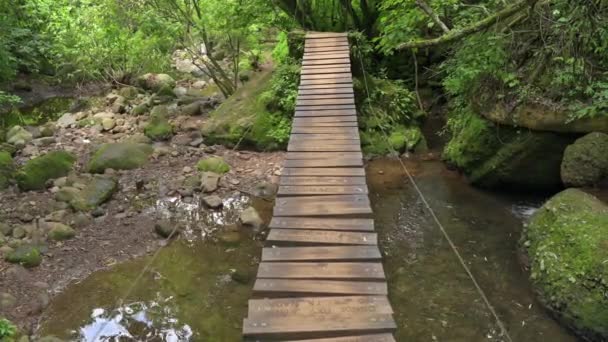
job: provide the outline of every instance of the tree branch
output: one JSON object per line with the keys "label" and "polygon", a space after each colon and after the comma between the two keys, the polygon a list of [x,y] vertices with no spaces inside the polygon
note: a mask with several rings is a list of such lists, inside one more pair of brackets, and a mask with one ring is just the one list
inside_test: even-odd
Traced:
{"label": "tree branch", "polygon": [[440,27],[445,33],[449,33],[450,32],[450,28],[444,23],[425,0],[416,0],[416,4],[432,19],[434,23]]}
{"label": "tree branch", "polygon": [[397,50],[406,49],[423,48],[445,44],[453,42],[490,27],[499,21],[508,18],[526,8],[529,3],[529,0],[520,0],[518,2],[508,6],[492,15],[469,26],[461,29],[451,31],[440,37],[431,39],[404,43],[397,46]]}

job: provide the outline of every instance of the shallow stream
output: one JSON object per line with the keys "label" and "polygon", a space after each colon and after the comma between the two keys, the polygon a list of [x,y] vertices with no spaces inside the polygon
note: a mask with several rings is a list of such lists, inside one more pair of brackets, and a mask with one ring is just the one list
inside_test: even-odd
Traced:
{"label": "shallow stream", "polygon": [[[136,279],[151,257],[134,260],[94,274],[81,282],[73,284],[53,300],[41,328],[42,335],[55,335],[61,338],[83,341],[240,341],[240,322],[246,313],[246,307],[262,244],[250,237],[239,239],[233,225],[237,217],[236,213],[251,202],[247,198],[229,199],[225,211],[211,213],[197,205],[168,202],[189,213],[184,218],[193,221],[193,226],[204,222],[203,234],[192,233],[162,249],[150,268]],[[437,226],[404,176],[399,162],[379,159],[368,166],[368,181],[390,289],[390,295],[399,329],[396,335],[398,341],[503,341],[495,321]],[[440,162],[408,161],[407,165],[412,171],[422,191],[508,330],[513,341],[577,341],[574,337],[558,325],[537,303],[517,254],[517,243],[523,222],[542,202],[542,198],[526,198],[488,193],[470,187],[457,175],[446,170]],[[267,220],[270,216],[271,202],[252,201]],[[125,302],[118,304],[119,298],[126,298]]]}

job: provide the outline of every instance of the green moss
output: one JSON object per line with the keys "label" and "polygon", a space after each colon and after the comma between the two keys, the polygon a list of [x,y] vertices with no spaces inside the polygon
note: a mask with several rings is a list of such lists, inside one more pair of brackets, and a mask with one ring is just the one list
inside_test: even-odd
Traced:
{"label": "green moss", "polygon": [[365,154],[372,155],[385,155],[394,151],[400,153],[413,150],[423,139],[422,133],[418,127],[410,127],[398,126],[389,131],[387,136],[379,129],[375,129],[364,131],[361,134],[362,148]]}
{"label": "green moss", "polygon": [[220,157],[210,157],[200,160],[197,164],[197,170],[205,172],[213,172],[218,174],[222,174],[226,173],[230,171],[230,165],[224,161],[224,159]]}
{"label": "green moss", "polygon": [[149,138],[154,141],[159,141],[168,140],[174,135],[173,127],[165,117],[161,117],[157,116],[152,118],[144,129],[144,134]]}
{"label": "green moss", "polygon": [[608,135],[603,133],[595,132],[584,136],[571,145],[566,148],[561,166],[561,176],[564,184],[577,187],[592,186],[596,185],[608,177]]}
{"label": "green moss", "polygon": [[76,158],[70,153],[63,151],[54,151],[28,161],[17,173],[16,177],[17,183],[22,190],[37,190],[44,189],[48,180],[66,176],[72,168]]}
{"label": "green moss", "polygon": [[608,338],[608,262],[608,207],[596,198],[578,190],[570,189],[560,193],[547,202],[532,218],[523,236],[522,241],[530,260],[531,272],[531,279],[541,298],[542,302],[570,327],[590,340],[604,340]]}
{"label": "green moss", "polygon": [[145,164],[153,150],[152,146],[146,144],[132,143],[116,143],[112,144],[104,144],[93,154],[87,167],[87,170],[92,173],[103,173],[106,169],[123,170],[128,170],[138,168]]}
{"label": "green moss", "polygon": [[66,225],[59,223],[52,223],[48,235],[50,239],[57,241],[63,241],[71,239],[76,236],[76,231],[72,228]]}
{"label": "green moss", "polygon": [[111,199],[112,195],[118,190],[118,182],[114,179],[109,177],[97,176],[88,183],[86,187],[69,201],[70,205],[76,210],[84,211],[91,210]]}
{"label": "green moss", "polygon": [[5,151],[0,151],[0,190],[4,189],[9,186],[9,181],[12,176],[13,170],[14,172],[14,167],[13,160],[10,153]]}
{"label": "green moss", "polygon": [[37,267],[42,261],[42,256],[39,250],[34,246],[28,245],[24,245],[19,247],[14,251],[5,256],[5,260],[12,263],[16,263],[28,268]]}

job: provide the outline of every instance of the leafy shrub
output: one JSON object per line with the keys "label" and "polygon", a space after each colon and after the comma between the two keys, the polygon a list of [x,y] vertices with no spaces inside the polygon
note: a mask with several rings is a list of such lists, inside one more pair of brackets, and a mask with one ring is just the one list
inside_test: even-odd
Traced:
{"label": "leafy shrub", "polygon": [[4,339],[7,339],[15,336],[17,332],[17,328],[9,321],[6,319],[1,318],[3,319],[0,319],[0,341],[4,341]]}
{"label": "leafy shrub", "polygon": [[285,64],[289,56],[288,35],[286,32],[280,32],[278,35],[278,42],[273,50],[272,55],[274,61],[278,64]]}

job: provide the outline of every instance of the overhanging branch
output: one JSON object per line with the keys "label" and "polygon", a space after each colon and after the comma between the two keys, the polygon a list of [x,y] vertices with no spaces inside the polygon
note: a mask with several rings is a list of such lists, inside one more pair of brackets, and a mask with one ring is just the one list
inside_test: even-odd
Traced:
{"label": "overhanging branch", "polygon": [[481,20],[465,28],[451,30],[447,33],[437,38],[404,43],[397,46],[398,50],[404,49],[425,48],[450,43],[461,39],[472,34],[483,30],[490,27],[499,21],[507,18],[525,9],[530,2],[529,0],[521,0],[516,3],[508,6],[492,15]]}

